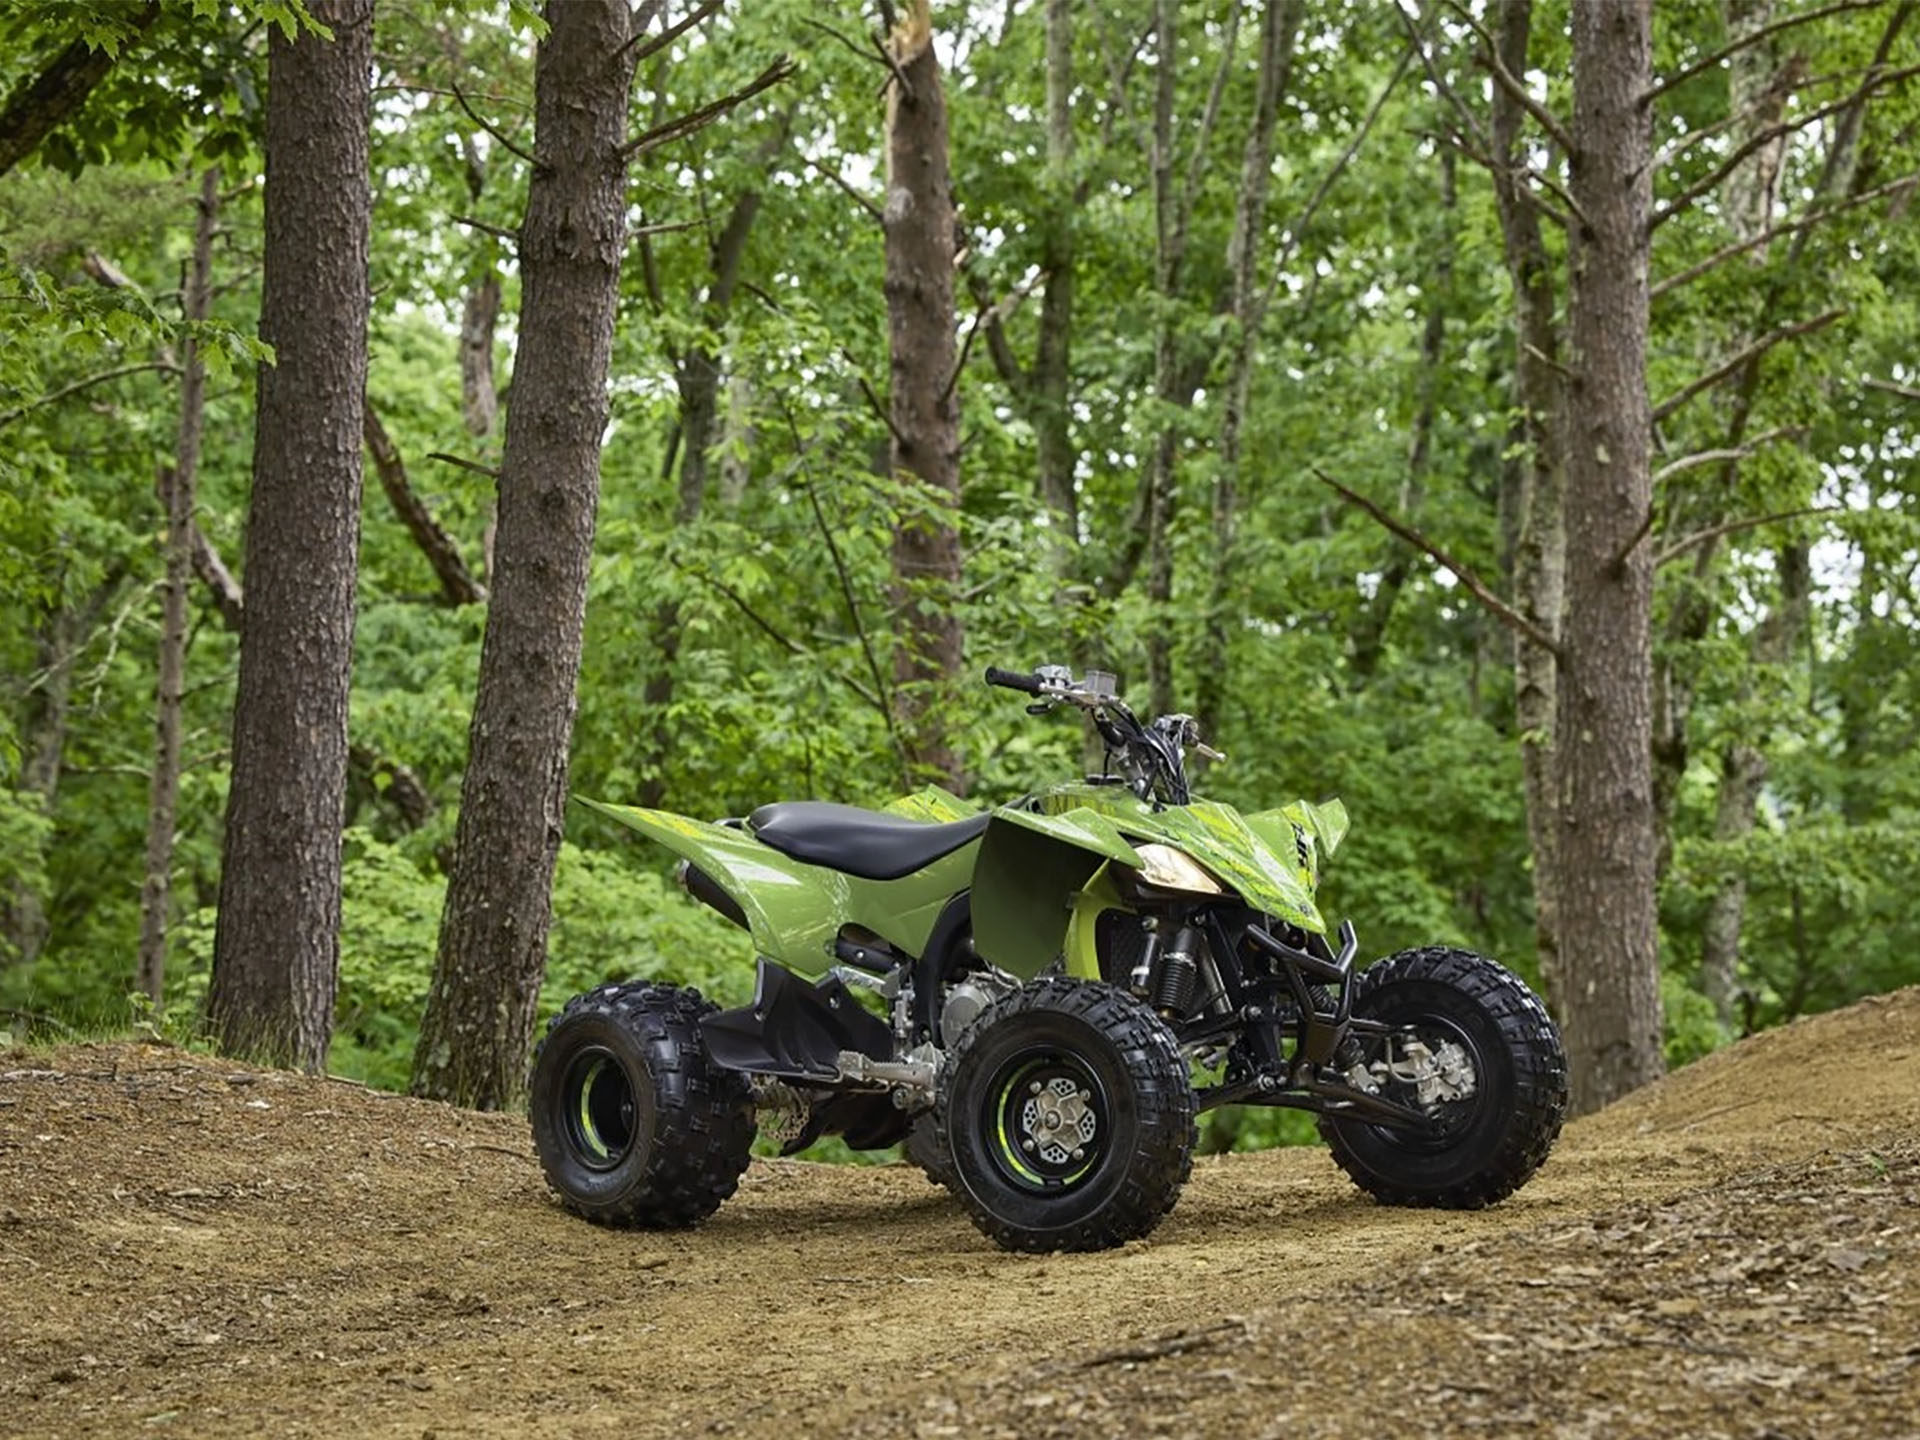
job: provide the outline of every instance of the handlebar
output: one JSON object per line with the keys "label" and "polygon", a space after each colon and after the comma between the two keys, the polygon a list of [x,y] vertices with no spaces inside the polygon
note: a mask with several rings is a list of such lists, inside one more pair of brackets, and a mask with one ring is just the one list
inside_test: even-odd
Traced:
{"label": "handlebar", "polygon": [[1010,689],[1038,697],[1043,693],[1040,682],[1036,676],[989,666],[985,672],[985,684]]}

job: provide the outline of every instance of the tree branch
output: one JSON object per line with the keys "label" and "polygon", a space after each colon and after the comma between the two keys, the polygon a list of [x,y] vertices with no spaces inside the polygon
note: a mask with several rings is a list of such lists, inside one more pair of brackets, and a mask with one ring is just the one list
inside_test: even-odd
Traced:
{"label": "tree branch", "polygon": [[1782,439],[1801,437],[1807,433],[1805,427],[1784,427],[1766,433],[1737,447],[1714,449],[1688,455],[1665,466],[1653,474],[1652,483],[1657,486],[1678,475],[1703,466],[1748,458],[1761,448]]}
{"label": "tree branch", "polygon": [[[82,39],[74,39],[44,69],[12,90],[0,115],[0,176],[34,151],[47,135],[77,112],[113,66],[115,53],[105,48],[95,48]],[[159,0],[149,0],[127,24],[122,48],[150,28],[161,13]]]}
{"label": "tree branch", "polygon": [[[708,18],[720,9],[724,0],[707,0],[679,20],[669,25],[657,36],[641,45],[634,58],[635,74],[644,61],[664,48],[692,28]],[[637,31],[633,38],[626,43],[630,46],[639,43],[645,31]]]}
{"label": "tree branch", "polygon": [[1546,106],[1532,97],[1521,80],[1515,77],[1500,58],[1494,38],[1472,14],[1455,0],[1446,0],[1447,7],[1456,13],[1476,34],[1485,48],[1476,58],[1497,84],[1517,103],[1538,122],[1565,155],[1572,156],[1576,151],[1571,137],[1555,114]]}
{"label": "tree branch", "polygon": [[[730,602],[745,618],[770,639],[793,655],[817,665],[817,657],[804,646],[777,628],[757,612],[737,590],[715,577],[704,572],[690,569],[676,560],[669,560],[676,570],[710,587]],[[853,677],[835,671],[831,673],[862,699],[877,709],[883,708],[880,699]]]}
{"label": "tree branch", "polygon": [[1396,537],[1420,550],[1452,574],[1476,601],[1517,634],[1557,656],[1561,653],[1559,643],[1490,589],[1469,569],[1438,546],[1364,496],[1334,480],[1317,467],[1309,467],[1313,475],[1348,501],[1364,511]]}
{"label": "tree branch", "polygon": [[850,576],[832,529],[827,522],[818,497],[816,485],[810,482],[803,489],[834,563],[842,595],[870,674],[883,719],[897,748],[903,748],[895,720],[893,702],[858,607]]}
{"label": "tree branch", "polygon": [[461,90],[457,82],[450,82],[452,96],[469,118],[503,148],[533,168],[537,163],[533,156],[519,146],[491,123],[478,114]]}
{"label": "tree branch", "polygon": [[1677,392],[1654,407],[1651,418],[1654,424],[1659,424],[1696,396],[1727,378],[1750,361],[1754,360],[1781,341],[1823,328],[1848,312],[1842,307],[1827,312],[1812,319],[1781,327],[1757,339],[1721,365],[1690,382]]}
{"label": "tree branch", "polygon": [[464,214],[455,214],[451,218],[457,223],[490,235],[518,247],[520,237],[517,231],[501,227]]}
{"label": "tree branch", "polygon": [[809,157],[802,157],[806,165],[831,181],[865,210],[876,223],[884,224],[884,216],[879,206],[859,191],[839,173],[837,168],[830,168]]}
{"label": "tree branch", "polygon": [[1793,222],[1768,228],[1753,237],[1719,249],[1701,261],[1653,284],[1649,295],[1650,301],[1692,281],[1728,260],[1754,249],[1764,247],[1777,237],[1803,231],[1826,220],[1893,193],[1920,185],[1920,172],[1914,172]]}
{"label": "tree branch", "polygon": [[1779,31],[1821,19],[1833,14],[1853,10],[1879,8],[1886,0],[1837,0],[1825,7],[1783,18],[1748,33],[1709,55],[1658,81],[1638,99],[1643,108],[1673,89],[1707,70],[1715,67],[1735,54],[1768,38]]}
{"label": "tree branch", "polygon": [[1658,552],[1654,561],[1656,568],[1665,564],[1693,548],[1732,533],[1809,516],[1845,513],[1844,507],[1811,507],[1759,517],[1752,517],[1720,524],[1694,533]]}
{"label": "tree branch", "polygon": [[1721,162],[1654,211],[1647,222],[1650,233],[1683,211],[1700,197],[1714,190],[1750,156],[1775,140],[1858,104],[1879,88],[1920,73],[1920,64],[1872,74],[1869,79],[1848,96],[1815,109],[1802,116],[1780,122],[1757,132],[1723,158]]}
{"label": "tree branch", "polygon": [[454,606],[483,603],[487,591],[472,577],[452,537],[413,492],[403,458],[384,427],[370,398],[363,408],[363,434],[382,487],[394,511],[434,570],[447,603]]}
{"label": "tree branch", "polygon": [[831,37],[864,62],[890,68],[886,59],[875,54],[859,45],[842,32],[822,22],[810,17],[802,17],[802,23]]}
{"label": "tree branch", "polygon": [[700,107],[649,129],[628,142],[619,153],[623,159],[630,160],[660,146],[691,135],[724,116],[741,104],[793,75],[798,68],[794,61],[784,54],[775,58],[759,75],[742,87]]}
{"label": "tree branch", "polygon": [[1296,221],[1288,224],[1286,241],[1274,265],[1272,275],[1263,291],[1261,301],[1263,309],[1270,299],[1286,266],[1297,251],[1308,227],[1334,185],[1362,146],[1391,94],[1414,58],[1411,51],[1403,55],[1394,72],[1383,86],[1362,122],[1334,164],[1325,174]]}
{"label": "tree branch", "polygon": [[1920,401],[1920,389],[1872,378],[1868,378],[1864,383],[1870,388],[1886,392],[1911,401]]}
{"label": "tree branch", "polygon": [[243,629],[244,609],[244,595],[240,585],[234,578],[206,535],[196,523],[191,532],[193,570],[196,575],[208,589],[215,607],[229,631],[238,634]]}
{"label": "tree branch", "polygon": [[[1415,16],[1409,15],[1398,0],[1393,0],[1394,11],[1407,35],[1413,52],[1421,62],[1429,81],[1435,89],[1450,105],[1465,128],[1459,147],[1466,154],[1489,170],[1495,169],[1489,137],[1481,129],[1476,115],[1440,73],[1428,51],[1417,25]],[[1472,146],[1463,142],[1470,137]]]}
{"label": "tree branch", "polygon": [[0,428],[9,425],[35,410],[54,404],[71,396],[104,383],[138,373],[157,372],[178,375],[182,372],[177,364],[166,360],[155,360],[119,366],[79,379],[35,399],[0,413]]}
{"label": "tree branch", "polygon": [[497,483],[500,478],[500,471],[496,468],[487,466],[480,462],[444,452],[428,452],[426,458],[455,466],[489,478]]}

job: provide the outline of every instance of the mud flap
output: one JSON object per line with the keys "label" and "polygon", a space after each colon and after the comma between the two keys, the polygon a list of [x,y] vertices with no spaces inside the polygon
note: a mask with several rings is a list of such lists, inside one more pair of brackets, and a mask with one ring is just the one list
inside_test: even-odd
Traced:
{"label": "mud flap", "polygon": [[700,1023],[708,1055],[726,1069],[795,1079],[830,1080],[838,1078],[840,1052],[852,1049],[877,1061],[893,1059],[893,1038],[890,1026],[864,1009],[840,979],[829,977],[815,986],[762,957],[758,962],[755,997],[749,1006],[708,1015]]}

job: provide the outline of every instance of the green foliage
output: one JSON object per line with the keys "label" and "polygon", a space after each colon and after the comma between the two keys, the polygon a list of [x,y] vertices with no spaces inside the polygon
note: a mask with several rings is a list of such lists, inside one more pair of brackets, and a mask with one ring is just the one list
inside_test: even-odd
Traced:
{"label": "green foliage", "polygon": [[[731,6],[647,63],[635,94],[635,128],[713,99],[786,50],[804,72],[713,127],[641,157],[631,177],[636,236],[626,258],[570,784],[578,793],[715,817],[798,796],[877,804],[907,788],[884,701],[893,679],[892,532],[925,499],[886,472],[887,345],[881,229],[849,193],[884,200],[882,71],[806,22],[860,35],[870,9],[770,0]],[[1216,796],[1248,808],[1342,795],[1355,828],[1325,872],[1324,909],[1355,918],[1368,953],[1441,942],[1493,953],[1535,980],[1531,885],[1507,634],[1438,569],[1331,496],[1313,466],[1392,507],[1501,590],[1516,539],[1501,497],[1515,459],[1510,288],[1491,181],[1441,140],[1459,118],[1413,66],[1340,176],[1331,178],[1406,45],[1384,6],[1310,4],[1277,133],[1260,271],[1274,288],[1258,339],[1228,589]],[[75,37],[119,51],[95,97],[0,189],[0,999],[74,1024],[127,1023],[150,757],[161,520],[152,481],[176,446],[180,279],[200,169],[218,163],[223,187],[215,317],[196,331],[213,367],[197,521],[214,551],[242,572],[259,292],[260,121],[268,34],[303,22],[299,5],[195,0],[129,36],[124,5],[0,3],[0,91],[10,91]],[[1691,684],[1690,749],[1673,814],[1661,912],[1669,1059],[1676,1064],[1748,1029],[1920,978],[1907,878],[1920,858],[1920,632],[1912,579],[1920,546],[1920,412],[1862,376],[1919,386],[1920,231],[1893,195],[1681,285],[1656,302],[1649,388],[1658,400],[1729,356],[1756,330],[1846,307],[1841,319],[1770,352],[1755,381],[1746,440],[1785,431],[1728,470],[1700,466],[1661,484],[1655,550],[1715,521],[1845,507],[1735,532],[1659,569],[1660,666]],[[1254,26],[1223,56],[1227,5],[1183,6],[1175,125],[1181,172],[1198,176],[1183,286],[1158,294],[1147,145],[1156,67],[1142,3],[1076,7],[1070,439],[1078,456],[1078,532],[1065,535],[1037,496],[1029,371],[1039,342],[1048,198],[1043,6],[944,7],[938,15],[962,227],[963,439],[966,665],[1104,662],[1140,692],[1147,636],[1170,633],[1183,704],[1198,691],[1219,557],[1212,518],[1232,327],[1221,298],[1253,88]],[[493,360],[507,406],[518,282],[511,247],[456,216],[511,230],[525,208],[536,14],[510,6],[379,6],[372,398],[421,499],[482,576],[494,484],[431,453],[495,464],[503,430],[473,435],[463,420],[458,329],[468,292],[491,273],[504,290]],[[336,1066],[379,1085],[401,1085],[432,959],[466,751],[484,608],[452,609],[370,473],[363,518]],[[544,1006],[600,980],[650,974],[743,1001],[752,958],[737,932],[685,899],[631,837],[575,812],[559,860]],[[159,1024],[190,1033],[206,986],[237,642],[195,588],[169,989]],[[1007,799],[1088,763],[1078,728],[971,685],[947,716],[977,799]],[[1180,436],[1171,606],[1112,582],[1140,524],[1134,509],[1156,426]],[[1713,897],[1736,876],[1748,887],[1738,1013],[1724,1026],[1697,991],[1702,932]],[[682,525],[682,377],[696,352],[720,368],[719,419],[698,516]],[[1920,169],[1912,85],[1875,97],[1860,131],[1860,190]],[[1756,663],[1753,635],[1781,599],[1780,548],[1812,547],[1810,623],[1787,663]],[[1859,75],[1886,21],[1842,11],[1791,33],[1811,75]],[[1762,745],[1772,767],[1752,834],[1715,838],[1725,751],[1740,740]],[[1655,280],[1706,260],[1732,239],[1712,197],[1658,231]],[[1686,3],[1657,13],[1658,62],[1668,73],[1725,43],[1719,5]],[[1732,393],[1721,386],[1660,426],[1661,464],[1726,444]],[[52,799],[27,784],[63,623],[74,637]],[[1726,118],[1726,80],[1713,73],[1659,102],[1655,139],[1668,146]],[[1208,1117],[1209,1147],[1305,1139],[1302,1116],[1250,1110]],[[1569,102],[1563,5],[1538,9],[1532,61],[1550,103]],[[1154,328],[1164,315],[1199,382],[1189,406],[1154,400]],[[1444,22],[1433,32],[1437,71],[1483,109],[1469,33]],[[758,201],[730,304],[714,298],[714,255],[746,196]],[[1784,152],[1782,202],[1797,207],[1824,167],[1825,132],[1807,132]],[[1655,179],[1665,197],[1708,175],[1716,145],[1678,148]],[[39,900],[53,928],[38,956],[18,956],[13,898]],[[1697,599],[1711,617],[1700,634],[1670,635],[1674,615]],[[1215,74],[1225,78],[1209,148],[1193,159]],[[424,814],[399,803],[392,766],[418,781]],[[1429,316],[1441,324],[1437,365],[1423,355]]]}

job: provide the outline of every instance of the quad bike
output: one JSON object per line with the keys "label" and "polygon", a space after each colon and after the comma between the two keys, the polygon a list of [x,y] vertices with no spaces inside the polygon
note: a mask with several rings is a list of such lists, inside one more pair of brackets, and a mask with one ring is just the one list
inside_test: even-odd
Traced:
{"label": "quad bike", "polygon": [[653,810],[584,802],[680,854],[680,883],[749,934],[760,955],[752,1004],[722,1010],[689,988],[644,982],[605,986],[571,999],[552,1024],[533,1065],[529,1113],[545,1176],[570,1210],[607,1225],[678,1226],[701,1221],[734,1192],[758,1126],[783,1134],[788,1153],[830,1133],[857,1150],[897,1145],[956,1196],[979,1228],[1008,1250],[1101,1250],[1148,1234],[1174,1204],[1190,1170],[1197,1112],[1230,1103],[1313,1111],[1338,1166],[1381,1203],[1475,1209],[1509,1196],[1542,1164],[1562,1125],[1567,1065],[1554,1024],[1527,985],[1493,960],[1451,948],[1404,950],[1356,974],[1353,925],[1330,929],[1314,901],[1321,853],[1333,853],[1349,823],[1338,800],[1244,814],[1190,795],[1185,753],[1215,757],[1184,714],[1141,723],[1115,693],[1112,675],[1047,666],[1029,674],[988,669],[987,682],[1031,695],[1033,714],[1068,705],[1086,713],[1106,748],[1105,772],[978,813],[932,789],[878,811],[809,801],[765,805],[745,819],[707,823]]}

